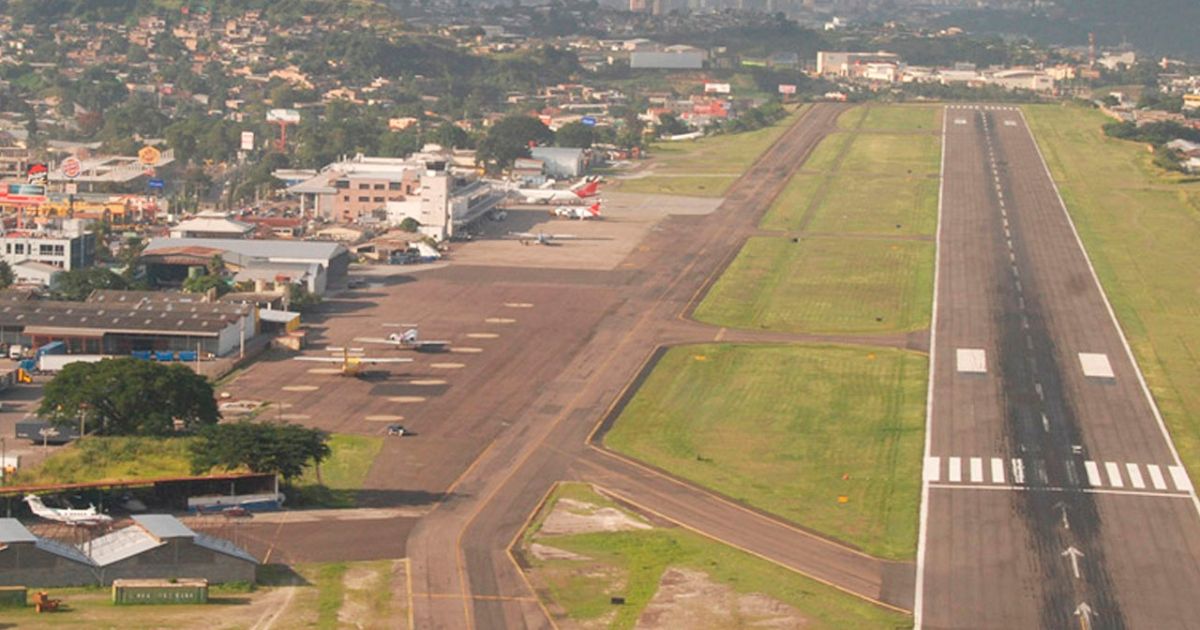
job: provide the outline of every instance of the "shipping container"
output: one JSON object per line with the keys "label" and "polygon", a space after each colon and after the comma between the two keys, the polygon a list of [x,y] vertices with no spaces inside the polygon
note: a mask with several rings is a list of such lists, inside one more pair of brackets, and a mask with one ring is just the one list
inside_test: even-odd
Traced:
{"label": "shipping container", "polygon": [[117,605],[162,604],[203,604],[208,602],[208,582],[204,579],[180,579],[172,581],[157,579],[119,579],[112,582],[112,602]]}
{"label": "shipping container", "polygon": [[79,354],[47,354],[39,356],[38,361],[38,370],[42,372],[56,372],[60,371],[67,365],[72,363],[81,362],[95,363],[109,357],[105,355]]}
{"label": "shipping container", "polygon": [[27,606],[27,588],[24,586],[0,586],[0,608],[13,607],[23,607]]}

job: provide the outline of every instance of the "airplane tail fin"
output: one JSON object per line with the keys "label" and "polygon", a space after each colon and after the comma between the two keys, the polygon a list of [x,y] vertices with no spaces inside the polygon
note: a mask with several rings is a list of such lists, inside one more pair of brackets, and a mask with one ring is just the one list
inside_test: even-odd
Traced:
{"label": "airplane tail fin", "polygon": [[596,194],[599,186],[598,182],[593,181],[574,192],[581,198],[585,198],[590,197]]}
{"label": "airplane tail fin", "polygon": [[601,213],[600,212],[601,204],[598,202],[589,207],[588,210],[593,217],[599,217]]}

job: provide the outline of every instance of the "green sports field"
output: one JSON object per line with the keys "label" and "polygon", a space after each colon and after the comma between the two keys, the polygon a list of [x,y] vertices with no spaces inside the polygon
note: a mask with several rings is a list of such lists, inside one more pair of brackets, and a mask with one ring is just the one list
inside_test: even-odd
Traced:
{"label": "green sports field", "polygon": [[604,442],[611,448],[749,504],[887,558],[910,558],[915,550],[923,433],[927,358],[922,354],[890,349],[828,346],[697,345],[670,349],[624,411]]}
{"label": "green sports field", "polygon": [[1155,168],[1143,144],[1106,138],[1100,128],[1109,119],[1097,111],[1074,107],[1034,106],[1024,108],[1031,128],[1040,145],[1087,250],[1184,461],[1193,475],[1200,473],[1200,371],[1200,265],[1200,182]]}

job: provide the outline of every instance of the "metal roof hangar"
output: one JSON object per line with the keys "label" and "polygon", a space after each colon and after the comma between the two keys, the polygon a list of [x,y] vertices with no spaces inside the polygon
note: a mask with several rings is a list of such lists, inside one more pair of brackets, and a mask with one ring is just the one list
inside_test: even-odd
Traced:
{"label": "metal roof hangar", "polygon": [[223,356],[237,350],[245,340],[253,338],[259,332],[258,311],[253,305],[203,302],[201,296],[133,291],[96,291],[84,302],[28,300],[0,300],[0,342],[38,346],[54,341],[64,341],[69,353],[127,355],[135,351],[197,351]]}
{"label": "metal roof hangar", "polygon": [[349,264],[349,252],[343,245],[334,242],[240,239],[176,238],[152,238],[141,257],[150,269],[151,276],[160,280],[182,282],[193,267],[204,267],[214,255],[220,255],[227,267],[234,269],[234,280],[254,281],[268,279],[302,284],[312,293],[323,294],[328,284],[338,285],[345,278]]}
{"label": "metal roof hangar", "polygon": [[257,563],[255,558],[229,541],[195,532],[173,516],[162,514],[132,516],[134,524],[75,546],[35,536],[16,519],[0,518],[0,585],[24,585],[40,587],[56,587],[94,584],[107,585],[117,579],[142,578],[203,578],[212,583],[239,581],[254,583]]}

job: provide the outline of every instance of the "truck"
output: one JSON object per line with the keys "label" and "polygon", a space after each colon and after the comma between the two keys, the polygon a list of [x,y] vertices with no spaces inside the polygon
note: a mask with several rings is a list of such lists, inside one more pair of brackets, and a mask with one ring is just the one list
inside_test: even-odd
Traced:
{"label": "truck", "polygon": [[36,444],[65,444],[79,437],[78,428],[74,426],[55,427],[46,421],[38,419],[31,419],[17,422],[15,429],[15,437],[19,439],[27,439]]}
{"label": "truck", "polygon": [[61,371],[66,365],[77,362],[85,362],[94,363],[110,357],[106,355],[82,354],[44,354],[38,357],[37,364],[38,371],[45,373],[49,373]]}

